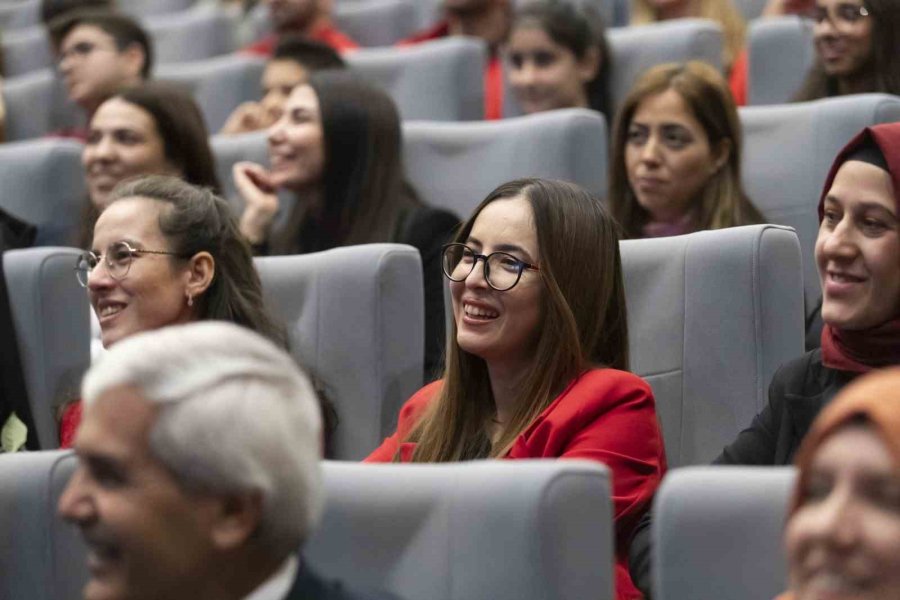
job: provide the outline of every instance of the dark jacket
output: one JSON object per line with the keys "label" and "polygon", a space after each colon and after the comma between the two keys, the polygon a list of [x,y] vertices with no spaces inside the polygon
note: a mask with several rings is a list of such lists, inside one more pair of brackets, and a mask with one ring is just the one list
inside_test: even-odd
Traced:
{"label": "dark jacket", "polygon": [[306,566],[302,565],[292,586],[284,600],[400,600],[396,596],[382,592],[368,592],[364,594],[349,590],[339,583],[327,581]]}
{"label": "dark jacket", "polygon": [[[819,411],[853,378],[854,374],[834,370],[822,365],[821,350],[815,349],[781,366],[772,379],[768,393],[769,403],[737,437],[713,462],[718,465],[758,465],[782,466],[790,464],[802,440]],[[651,598],[651,535],[652,512],[648,511],[638,525],[632,537],[629,555],[629,567],[633,581],[647,598]]]}

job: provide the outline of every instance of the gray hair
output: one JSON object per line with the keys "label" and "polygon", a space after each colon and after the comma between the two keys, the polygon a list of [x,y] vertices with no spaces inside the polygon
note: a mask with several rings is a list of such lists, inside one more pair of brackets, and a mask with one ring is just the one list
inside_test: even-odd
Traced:
{"label": "gray hair", "polygon": [[118,344],[87,372],[82,387],[82,398],[88,406],[112,387],[127,386],[136,388],[143,398],[161,409],[149,439],[151,452],[172,472],[183,488],[220,494],[258,492],[263,500],[263,512],[258,534],[264,545],[281,556],[297,550],[308,536],[322,511],[323,497],[320,467],[322,421],[315,394],[309,378],[298,368],[290,356],[263,337],[243,327],[220,321],[209,321],[173,326],[131,336]]}

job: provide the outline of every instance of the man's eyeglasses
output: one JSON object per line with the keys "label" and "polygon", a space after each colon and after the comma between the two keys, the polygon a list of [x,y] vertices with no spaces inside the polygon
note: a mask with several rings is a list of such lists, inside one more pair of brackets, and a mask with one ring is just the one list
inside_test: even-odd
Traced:
{"label": "man's eyeglasses", "polygon": [[490,287],[498,291],[507,291],[517,284],[525,270],[540,271],[539,267],[520,260],[511,254],[504,252],[495,252],[488,255],[479,254],[464,244],[458,243],[443,245],[442,264],[444,275],[452,281],[459,282],[464,281],[474,269],[479,259],[484,262],[483,273],[486,281]]}
{"label": "man's eyeglasses", "polygon": [[99,256],[92,251],[85,251],[78,258],[74,270],[80,286],[87,287],[90,274],[98,264],[102,261],[110,277],[118,281],[123,280],[127,275],[135,257],[145,254],[180,256],[173,252],[138,249],[133,248],[127,241],[112,242],[104,254]]}

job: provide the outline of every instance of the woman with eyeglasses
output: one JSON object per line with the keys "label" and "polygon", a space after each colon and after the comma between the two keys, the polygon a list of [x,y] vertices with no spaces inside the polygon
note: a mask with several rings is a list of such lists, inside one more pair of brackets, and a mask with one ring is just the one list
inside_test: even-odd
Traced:
{"label": "woman with eyeglasses", "polygon": [[813,15],[815,22],[813,38],[818,59],[794,100],[806,101],[829,97],[861,93],[877,93],[900,94],[900,70],[897,66],[897,58],[900,54],[900,4],[895,0],[816,0]]}
{"label": "woman with eyeglasses", "polygon": [[443,378],[422,388],[401,409],[397,431],[365,460],[372,462],[445,462],[480,459],[581,458],[602,462],[612,470],[616,537],[616,577],[617,599],[639,598],[628,573],[625,560],[630,531],[646,508],[665,471],[665,454],[651,389],[642,379],[628,372],[627,318],[619,248],[619,228],[597,197],[570,183],[526,178],[499,186],[482,202],[443,253],[443,272],[449,281],[453,317],[447,343],[447,360]]}

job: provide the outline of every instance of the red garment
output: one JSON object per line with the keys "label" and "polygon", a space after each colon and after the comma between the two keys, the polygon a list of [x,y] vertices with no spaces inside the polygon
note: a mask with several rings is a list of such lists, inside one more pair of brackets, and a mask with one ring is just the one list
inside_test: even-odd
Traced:
{"label": "red garment", "polygon": [[[888,365],[900,364],[900,319],[895,319],[877,327],[861,331],[842,331],[825,324],[821,338],[823,364],[829,368],[860,373]],[[900,123],[889,123],[866,128],[841,150],[834,162],[825,182],[818,209],[820,224],[824,215],[824,201],[841,166],[858,149],[871,141],[879,147],[886,160],[894,189],[896,210],[900,215]]]}
{"label": "red garment", "polygon": [[[484,76],[485,108],[485,120],[497,120],[502,118],[503,114],[504,88],[502,61],[497,53],[492,53],[485,66]],[[432,27],[415,34],[398,42],[396,46],[403,47],[450,37],[449,23],[445,20],[439,22]]]}
{"label": "red garment", "polygon": [[[336,28],[330,25],[326,25],[316,29],[307,36],[311,39],[328,45],[339,52],[345,52],[355,50],[360,46],[348,36]],[[241,49],[241,52],[268,57],[272,56],[279,39],[278,33],[271,33],[261,39]]]}
{"label": "red garment", "polygon": [[72,127],[70,128],[64,128],[49,133],[46,137],[65,139],[72,139],[83,143],[87,142],[89,132],[87,128],[83,127]]}
{"label": "red garment", "polygon": [[60,423],[60,437],[59,442],[60,448],[67,449],[73,446],[75,436],[82,417],[82,401],[78,400],[65,407]]}
{"label": "red garment", "polygon": [[[620,600],[640,599],[641,595],[633,585],[627,567],[628,545],[633,529],[649,505],[666,469],[665,449],[655,410],[655,402],[649,385],[634,374],[612,369],[597,369],[588,371],[572,382],[535,420],[516,440],[505,459],[566,458],[592,459],[607,465],[613,476],[614,517],[616,529],[616,557],[615,568],[616,598]],[[382,445],[366,458],[364,462],[391,462],[397,452],[404,463],[410,460],[416,444],[402,441],[412,429],[425,408],[441,388],[440,380],[420,389],[401,409],[396,433],[384,441]]]}
{"label": "red garment", "polygon": [[749,65],[748,52],[745,48],[735,58],[729,78],[729,84],[735,103],[739,106],[746,106],[748,101],[748,71]]}

